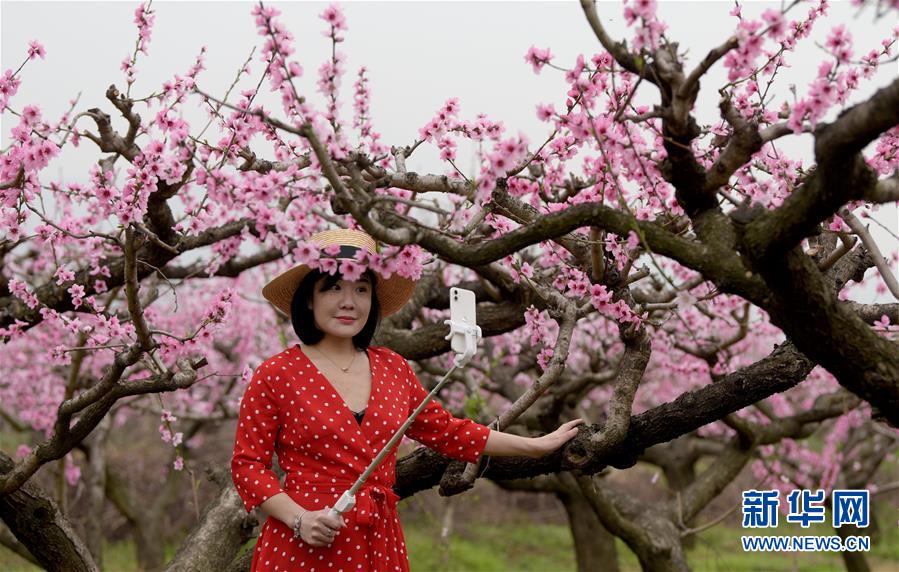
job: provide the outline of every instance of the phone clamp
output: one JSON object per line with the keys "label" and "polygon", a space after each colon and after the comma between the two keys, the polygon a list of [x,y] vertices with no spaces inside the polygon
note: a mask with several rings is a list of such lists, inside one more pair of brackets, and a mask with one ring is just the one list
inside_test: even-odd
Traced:
{"label": "phone clamp", "polygon": [[450,331],[444,339],[449,340],[456,334],[463,334],[465,337],[465,350],[462,354],[457,353],[454,359],[455,366],[460,367],[469,361],[477,352],[477,345],[482,336],[481,328],[476,325],[470,325],[466,323],[448,319],[443,322],[450,326]]}

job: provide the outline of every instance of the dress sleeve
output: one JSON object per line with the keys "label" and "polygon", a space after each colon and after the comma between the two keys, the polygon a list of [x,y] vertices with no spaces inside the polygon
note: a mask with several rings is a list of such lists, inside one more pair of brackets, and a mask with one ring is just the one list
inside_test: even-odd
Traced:
{"label": "dress sleeve", "polygon": [[[469,419],[456,418],[436,401],[432,399],[408,428],[406,435],[424,445],[450,458],[471,463],[477,462],[485,448],[490,429]],[[410,388],[410,396],[407,416],[411,415],[428,394],[405,359],[399,356],[402,371]]]}
{"label": "dress sleeve", "polygon": [[256,370],[241,400],[233,454],[231,462],[231,472],[234,485],[248,513],[269,498],[283,491],[276,475],[272,469],[272,459],[279,423],[279,412],[275,396],[268,385],[267,365],[262,364]]}

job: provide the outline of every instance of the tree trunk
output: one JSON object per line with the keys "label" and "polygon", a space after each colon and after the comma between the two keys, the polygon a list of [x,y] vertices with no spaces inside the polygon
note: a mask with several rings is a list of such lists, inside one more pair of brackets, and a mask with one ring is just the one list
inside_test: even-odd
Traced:
{"label": "tree trunk", "polygon": [[575,477],[563,473],[560,477],[566,482],[577,485],[602,523],[609,531],[623,540],[638,558],[642,569],[655,572],[690,572],[682,546],[680,532],[671,519],[667,509],[639,501],[626,494],[616,491],[603,482],[597,482],[586,476]]}
{"label": "tree trunk", "polygon": [[[221,488],[219,495],[204,510],[199,524],[184,541],[172,560],[165,569],[168,572],[204,572],[231,569],[234,560],[240,550],[252,534],[258,523],[258,519],[252,514],[248,515],[239,496],[231,483],[230,471],[222,471],[213,477]],[[243,554],[242,561],[248,562]]]}
{"label": "tree trunk", "polygon": [[450,570],[450,555],[451,541],[454,518],[454,497],[444,497],[444,509],[441,526],[439,539],[440,561],[440,570]]}
{"label": "tree trunk", "polygon": [[[164,512],[177,496],[185,478],[181,473],[170,469],[163,485],[150,502],[131,491],[127,484],[128,480],[115,471],[111,466],[106,466],[106,495],[131,525],[137,553],[138,567],[142,572],[158,572],[165,567],[165,532],[161,527],[164,517]],[[194,505],[187,505],[186,509],[191,510]],[[174,461],[174,453],[170,461]]]}
{"label": "tree trunk", "polygon": [[[29,550],[43,568],[50,571],[81,572],[95,572],[99,570],[94,562],[89,550],[74,531],[51,497],[30,483],[25,483],[13,493],[0,496],[0,517],[19,541]],[[0,451],[0,475],[9,472],[14,467],[14,460]]]}
{"label": "tree trunk", "polygon": [[139,567],[142,572],[159,572],[165,567],[165,552],[164,535],[160,532],[160,518],[148,518],[140,521],[140,525],[134,528],[133,535],[136,547],[136,553]]}
{"label": "tree trunk", "polygon": [[155,507],[158,501],[150,502],[142,502],[131,493],[124,478],[115,471],[112,466],[107,465],[105,479],[105,495],[126,519],[131,526],[136,549],[138,569],[144,572],[157,572],[164,567],[164,545],[163,538],[160,534],[159,522],[160,518]]}
{"label": "tree trunk", "polygon": [[0,520],[0,544],[23,559],[31,563],[36,566],[39,566],[39,562],[35,558],[21,542],[17,539],[3,522]]}
{"label": "tree trunk", "polygon": [[[87,505],[86,513],[94,515],[102,515],[106,500],[105,490],[106,470],[106,445],[112,416],[108,416],[99,423],[97,427],[85,440],[82,444],[87,454],[87,469],[84,475],[84,481],[87,491]],[[103,569],[102,554],[102,547],[104,536],[101,518],[86,518],[83,524],[83,538],[99,569]]]}
{"label": "tree trunk", "polygon": [[[870,568],[865,557],[864,552],[842,551],[840,554],[843,560],[847,572],[870,572]],[[844,525],[834,530],[844,542],[848,536],[858,536],[863,532],[853,525]]]}
{"label": "tree trunk", "polygon": [[[673,464],[662,466],[669,489],[676,495],[696,480],[695,460],[685,460],[677,459],[680,461]],[[682,545],[686,550],[694,547],[696,543],[696,537],[693,533],[682,537]],[[683,523],[689,528],[693,528],[696,519],[690,519]]]}
{"label": "tree trunk", "polygon": [[577,568],[578,572],[591,572],[601,570],[605,572],[619,572],[618,558],[614,538],[602,525],[599,519],[586,498],[578,491],[556,493],[567,513],[575,545]]}
{"label": "tree trunk", "polygon": [[249,572],[251,567],[254,550],[255,546],[246,550],[236,557],[226,569],[226,572]]}

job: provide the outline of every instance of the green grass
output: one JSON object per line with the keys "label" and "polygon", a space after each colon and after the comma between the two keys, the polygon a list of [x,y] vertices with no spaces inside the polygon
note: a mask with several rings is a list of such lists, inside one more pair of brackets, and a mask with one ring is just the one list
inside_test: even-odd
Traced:
{"label": "green grass", "polygon": [[[405,522],[404,527],[411,568],[414,572],[537,572],[572,572],[576,569],[572,538],[567,525],[469,525],[451,535],[448,564],[444,567],[442,549],[438,541],[439,529],[438,524],[426,522]],[[839,555],[827,553],[744,553],[739,545],[743,530],[718,526],[702,532],[694,548],[688,551],[688,561],[695,572],[788,572],[842,572],[844,568]],[[884,522],[879,537],[868,554],[868,561],[875,572],[894,572],[899,570],[899,529],[891,522]],[[105,545],[103,570],[113,572],[128,572],[136,570],[133,542],[121,542]],[[4,572],[29,572],[39,570],[0,546],[0,569]],[[632,572],[640,569],[636,558],[624,544],[618,541],[619,564],[623,571]],[[798,527],[782,525],[768,534],[832,534],[827,527],[813,527],[804,531]],[[170,544],[166,550],[167,559],[174,555],[178,545]]]}
{"label": "green grass", "polygon": [[[475,524],[466,531],[455,534],[450,544],[449,565],[443,568],[441,546],[436,542],[439,531],[435,526],[406,524],[404,528],[412,571],[516,572],[521,571],[562,572],[576,570],[572,536],[567,526],[553,525],[484,526]],[[739,542],[743,530],[718,526],[702,532],[694,547],[687,552],[688,562],[695,572],[753,572],[757,571],[822,572],[828,571],[841,572],[845,569],[839,555],[834,553],[744,553]],[[899,528],[884,523],[880,536],[872,545],[872,550],[866,555],[873,571],[899,572]],[[640,567],[634,554],[619,540],[617,546],[620,567],[624,571],[638,571]],[[832,534],[832,530],[824,526],[803,531],[799,526],[781,526],[768,534],[799,535]]]}
{"label": "green grass", "polygon": [[433,570],[467,572],[491,572],[504,570],[531,571],[575,570],[575,560],[571,534],[566,526],[548,525],[486,526],[482,525],[472,526],[462,533],[453,535],[449,548],[448,566],[443,567],[443,550],[438,541],[439,529],[407,523],[404,527],[411,569],[417,571]]}
{"label": "green grass", "polygon": [[[104,558],[102,571],[113,572],[128,572],[137,570],[136,559],[136,548],[133,542],[129,540],[111,543],[104,542],[103,558]],[[0,572],[34,572],[44,570],[29,563],[4,547],[0,545]],[[180,545],[170,543],[166,545],[165,560],[171,559]]]}

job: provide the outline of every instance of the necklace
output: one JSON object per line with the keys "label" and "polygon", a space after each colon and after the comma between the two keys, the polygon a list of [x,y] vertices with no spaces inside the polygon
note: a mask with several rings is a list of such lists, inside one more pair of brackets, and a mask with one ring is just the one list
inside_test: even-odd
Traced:
{"label": "necklace", "polygon": [[[327,359],[345,373],[348,373],[355,360],[356,355],[360,352],[355,352],[352,359],[350,363],[347,367],[342,367],[333,360],[328,356],[322,352],[317,348],[313,348],[320,354]],[[314,347],[312,346],[306,346],[309,347]]]}

